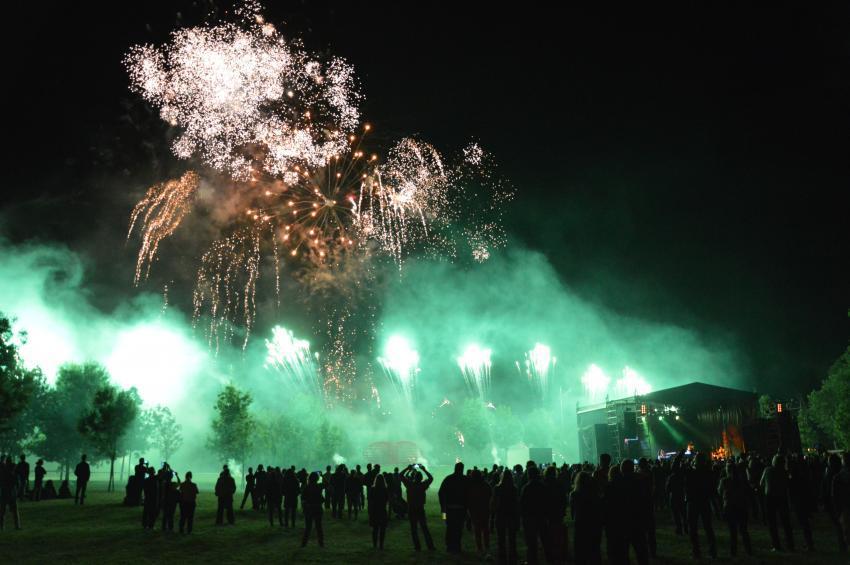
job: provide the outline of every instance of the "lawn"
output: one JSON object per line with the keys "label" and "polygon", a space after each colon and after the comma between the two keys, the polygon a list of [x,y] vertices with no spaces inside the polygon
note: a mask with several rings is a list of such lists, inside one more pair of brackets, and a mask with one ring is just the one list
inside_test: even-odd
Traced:
{"label": "lawn", "polygon": [[[472,563],[484,561],[475,554],[473,537],[466,532],[463,539],[464,555],[458,558],[448,556],[443,549],[444,530],[436,500],[436,488],[429,492],[429,524],[437,545],[437,551],[417,553],[412,549],[407,521],[391,520],[383,552],[371,548],[371,532],[364,513],[358,520],[335,520],[325,513],[325,548],[318,548],[314,537],[305,549],[300,547],[303,521],[299,511],[299,528],[294,530],[269,526],[264,514],[248,510],[236,512],[236,524],[232,527],[214,527],[216,503],[209,484],[202,482],[195,521],[195,531],[189,536],[158,531],[144,531],[141,527],[141,508],[128,508],[121,505],[122,493],[106,493],[104,483],[91,483],[85,506],[74,506],[73,500],[25,502],[20,505],[23,529],[16,532],[7,518],[7,529],[0,533],[0,551],[5,563],[99,563],[196,562],[243,562],[262,563],[266,561],[312,563]],[[759,523],[751,528],[756,556],[752,558],[740,557],[736,561],[729,558],[725,525],[716,523],[720,556],[715,562],[806,564],[848,563],[847,557],[837,554],[834,533],[822,513],[815,515],[815,540],[819,550],[812,554],[804,552],[776,554],[769,552],[768,531]],[[667,515],[663,511],[658,517],[659,563],[692,563],[686,539],[674,536]],[[800,533],[796,532],[798,545],[803,545]]]}

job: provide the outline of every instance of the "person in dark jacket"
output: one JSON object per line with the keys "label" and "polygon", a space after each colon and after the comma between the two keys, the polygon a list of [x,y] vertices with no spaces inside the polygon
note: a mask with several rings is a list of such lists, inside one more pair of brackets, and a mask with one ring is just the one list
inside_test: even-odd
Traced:
{"label": "person in dark jacket", "polygon": [[839,517],[839,521],[845,541],[850,541],[850,452],[844,451],[842,458],[842,470],[836,474],[832,481],[831,490],[831,502],[833,510]]}
{"label": "person in dark jacket", "polygon": [[15,468],[16,477],[18,482],[18,499],[23,500],[26,496],[28,491],[29,483],[30,466],[26,459],[25,454],[21,454],[17,465]]}
{"label": "person in dark jacket", "polygon": [[695,456],[693,468],[685,467],[685,488],[687,511],[688,527],[692,548],[692,554],[696,559],[701,556],[698,524],[701,520],[706,533],[709,547],[709,552],[712,558],[716,558],[716,542],[712,523],[711,500],[715,493],[715,481],[708,457],[705,453],[700,452]]}
{"label": "person in dark jacket", "polygon": [[789,465],[788,482],[790,500],[798,523],[803,531],[807,551],[814,551],[814,543],[810,520],[811,513],[813,509],[813,502],[811,479],[808,466],[802,459],[793,455]]}
{"label": "person in dark jacket", "polygon": [[81,457],[81,461],[76,465],[74,473],[76,480],[75,504],[83,505],[88,482],[90,479],[90,467],[87,461],[87,457],[84,453]]}
{"label": "person in dark jacket", "polygon": [[782,522],[788,549],[794,551],[793,531],[791,525],[789,511],[789,498],[788,479],[786,471],[786,461],[784,456],[777,454],[773,459],[771,464],[765,468],[760,482],[764,496],[765,510],[774,551],[781,551],[782,547],[779,537],[777,520]]}
{"label": "person in dark jacket", "polygon": [[46,471],[44,467],[44,461],[38,458],[34,471],[35,480],[34,484],[33,499],[39,502],[42,498],[43,486],[44,478],[46,474]]}
{"label": "person in dark jacket", "polygon": [[215,486],[215,494],[218,500],[216,520],[216,525],[223,525],[223,518],[226,510],[228,524],[233,525],[235,521],[233,507],[233,497],[236,491],[236,486],[235,481],[231,475],[228,468],[225,464]]}
{"label": "person in dark jacket", "polygon": [[197,497],[199,492],[196,484],[191,481],[193,476],[191,471],[187,471],[184,480],[180,485],[179,493],[180,505],[179,532],[190,534],[192,533],[195,509]]}
{"label": "person in dark jacket", "polygon": [[536,465],[528,465],[526,471],[528,479],[520,494],[520,508],[522,519],[522,525],[526,543],[526,549],[527,561],[529,565],[536,565],[538,561],[538,539],[542,542],[545,551],[549,552],[549,547],[546,524],[547,493],[544,485],[540,478],[539,470]]}
{"label": "person in dark jacket", "polygon": [[492,494],[490,486],[485,480],[480,470],[474,469],[470,476],[467,491],[467,507],[471,520],[477,551],[483,555],[489,553],[489,511]]}
{"label": "person in dark jacket", "polygon": [[501,476],[501,480],[493,490],[491,505],[491,511],[494,517],[497,536],[497,563],[501,565],[515,565],[518,559],[516,539],[519,525],[519,512],[518,493],[513,481],[513,473],[509,470],[504,470]]}
{"label": "person in dark jacket", "polygon": [[174,517],[179,499],[179,492],[176,484],[172,480],[173,472],[169,470],[161,482],[162,495],[161,493],[162,503],[162,516],[161,527],[162,531],[173,531],[174,527]]}
{"label": "person in dark jacket", "polygon": [[543,482],[546,489],[546,498],[545,517],[547,530],[546,535],[549,542],[549,550],[546,556],[549,563],[565,563],[567,552],[567,529],[564,521],[567,505],[567,492],[562,482],[558,480],[557,468],[553,465],[546,468]]}
{"label": "person in dark jacket", "polygon": [[267,473],[262,464],[259,464],[255,473],[255,480],[252,500],[256,501],[253,508],[256,510],[263,510],[266,506],[266,485]]}
{"label": "person in dark jacket", "polygon": [[11,512],[16,529],[21,529],[21,524],[20,515],[18,510],[17,491],[19,483],[18,478],[15,472],[15,465],[10,455],[3,460],[0,460],[0,532],[4,529],[5,516],[7,509]]}
{"label": "person in dark jacket", "polygon": [[446,545],[448,553],[460,553],[463,529],[467,511],[466,478],[464,474],[464,466],[462,462],[456,462],[454,472],[446,477],[441,484],[438,494],[441,510],[445,517],[446,523]]}
{"label": "person in dark jacket", "polygon": [[625,547],[626,556],[628,556],[629,547],[633,548],[639,565],[647,565],[649,561],[646,536],[646,529],[644,523],[646,519],[646,507],[651,505],[651,498],[647,498],[639,478],[635,473],[633,460],[626,459],[621,462],[620,469],[622,476],[619,486],[619,494],[624,505],[625,513],[624,519]]}
{"label": "person in dark jacket", "polygon": [[601,553],[600,549],[602,533],[602,523],[601,500],[595,482],[590,474],[582,471],[576,474],[573,490],[570,495],[570,503],[571,515],[574,522],[574,543],[575,561],[577,565],[599,565],[601,561]]}
{"label": "person in dark jacket", "polygon": [[349,519],[358,517],[362,497],[363,477],[358,468],[348,474],[345,485],[346,501]]}
{"label": "person in dark jacket", "polygon": [[255,495],[255,483],[256,479],[252,467],[248,467],[248,472],[245,477],[245,487],[242,501],[240,506],[240,510],[244,509],[247,499],[251,496],[252,508],[256,510],[257,506],[257,503]]}
{"label": "person in dark jacket", "polygon": [[614,465],[609,468],[609,473],[605,485],[603,497],[604,521],[604,528],[606,540],[606,551],[608,562],[614,565],[628,564],[627,527],[626,513],[631,510],[626,507],[624,498],[622,494],[622,474],[619,466]]}
{"label": "person in dark jacket", "polygon": [[270,467],[267,473],[265,493],[266,491],[268,518],[270,526],[274,526],[274,517],[277,516],[279,526],[283,527],[282,494],[282,477],[279,468],[275,467]]}
{"label": "person in dark jacket", "polygon": [[[413,544],[416,551],[420,551],[421,547],[417,530],[421,527],[427,548],[431,551],[435,549],[434,543],[428,527],[425,511],[426,495],[427,490],[433,482],[433,477],[425,467],[420,465],[413,466],[409,465],[400,475],[400,479],[406,487],[409,519]],[[428,477],[423,481],[422,472]]]}
{"label": "person in dark jacket", "polygon": [[730,461],[726,466],[725,476],[719,482],[718,491],[722,504],[723,515],[728,525],[730,536],[730,553],[733,557],[737,555],[737,546],[738,534],[740,533],[745,550],[748,555],[752,555],[748,526],[748,492],[749,486],[740,468]]}
{"label": "person in dark jacket", "polygon": [[841,471],[842,467],[841,459],[838,454],[833,453],[828,456],[827,463],[823,478],[821,482],[821,487],[820,496],[823,501],[825,510],[833,526],[837,538],[839,551],[843,553],[848,550],[847,539],[846,541],[840,520],[840,510],[833,504],[832,497],[832,487],[834,479]]}
{"label": "person in dark jacket", "polygon": [[657,553],[655,513],[655,503],[654,484],[655,480],[647,458],[641,458],[638,463],[638,469],[635,474],[637,481],[640,487],[638,491],[639,495],[639,504],[636,511],[639,515],[640,524],[643,530],[643,535],[646,539],[648,552],[651,558],[655,558]]}
{"label": "person in dark jacket", "polygon": [[283,480],[283,486],[284,524],[285,527],[295,527],[296,512],[298,504],[298,498],[300,491],[300,484],[293,467],[287,470]]}
{"label": "person in dark jacket", "polygon": [[343,518],[343,511],[346,493],[346,485],[348,478],[347,470],[344,464],[339,464],[332,477],[332,516],[339,519]]}
{"label": "person in dark jacket", "polygon": [[305,529],[302,540],[301,547],[306,546],[314,523],[316,528],[318,543],[320,547],[324,547],[324,540],[322,524],[323,506],[324,500],[322,487],[319,483],[319,473],[311,473],[306,486],[304,487],[302,497],[302,506],[304,510],[305,524]]}
{"label": "person in dark jacket", "polygon": [[378,548],[383,549],[385,536],[389,517],[388,512],[389,491],[387,487],[384,475],[378,474],[369,494],[368,505],[369,522],[372,529],[372,534],[373,548]]}
{"label": "person in dark jacket", "polygon": [[153,467],[149,467],[147,471],[148,475],[143,484],[144,499],[142,524],[144,529],[153,529],[159,509],[159,482]]}
{"label": "person in dark jacket", "polygon": [[678,454],[672,464],[670,473],[665,484],[665,490],[675,526],[675,532],[677,536],[688,533],[688,524],[686,516],[685,490],[684,487],[684,472],[681,454]]}

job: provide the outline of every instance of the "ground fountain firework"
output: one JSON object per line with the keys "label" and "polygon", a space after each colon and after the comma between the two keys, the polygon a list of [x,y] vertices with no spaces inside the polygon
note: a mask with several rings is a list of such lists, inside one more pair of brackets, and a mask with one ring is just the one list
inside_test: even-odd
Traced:
{"label": "ground fountain firework", "polygon": [[489,402],[491,379],[491,350],[480,346],[476,344],[472,344],[467,347],[461,356],[457,358],[457,363],[469,389],[472,394],[479,397],[482,402]]}

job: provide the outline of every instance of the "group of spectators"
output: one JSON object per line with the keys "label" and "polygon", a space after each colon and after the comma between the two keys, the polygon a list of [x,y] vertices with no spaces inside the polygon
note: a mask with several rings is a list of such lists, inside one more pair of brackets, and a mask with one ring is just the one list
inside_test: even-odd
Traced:
{"label": "group of spectators", "polygon": [[[612,461],[610,455],[601,454],[598,464],[543,465],[530,461],[524,466],[467,469],[459,461],[437,490],[448,552],[459,553],[464,530],[472,533],[478,553],[489,556],[493,535],[498,563],[518,562],[517,537],[523,536],[527,563],[538,563],[540,548],[548,563],[563,563],[571,553],[577,564],[601,563],[603,545],[609,564],[628,563],[632,553],[640,565],[657,556],[656,513],[669,511],[675,535],[688,537],[693,557],[701,557],[703,539],[712,558],[717,556],[714,521],[724,521],[729,531],[729,554],[737,555],[739,539],[746,553],[753,554],[749,525],[761,522],[769,532],[772,552],[796,549],[792,515],[808,552],[816,548],[810,517],[822,508],[831,522],[839,551],[846,554],[850,527],[850,454],[776,455],[768,460],[752,453],[713,462],[705,453],[678,453],[673,459]],[[414,464],[387,472],[372,463],[350,469],[343,464],[310,473],[305,469],[257,466],[248,470],[241,504],[266,513],[270,525],[295,529],[299,503],[305,523],[301,544],[306,546],[315,528],[318,545],[324,546],[323,514],[329,510],[333,519],[356,519],[366,511],[374,549],[383,549],[390,518],[408,520],[413,548],[421,551],[420,531],[428,550],[436,549],[426,515],[426,492],[435,479],[424,465]],[[176,509],[180,509],[179,532],[192,533],[198,488],[188,471],[182,479],[166,462],[158,471],[141,459],[127,482],[125,504],[142,507],[142,528],[153,529],[159,518],[162,530],[173,531]],[[29,489],[30,467],[22,454],[16,464],[10,455],[0,458],[0,529],[9,510],[18,529],[21,525],[17,502],[26,497],[35,501],[72,495],[65,480],[57,495],[40,459],[35,465],[35,484]],[[224,465],[214,488],[218,502],[216,525],[233,524],[237,482]],[[75,469],[76,487],[75,503],[83,504],[91,471],[84,455]],[[566,513],[572,518],[572,536],[568,536]]]}

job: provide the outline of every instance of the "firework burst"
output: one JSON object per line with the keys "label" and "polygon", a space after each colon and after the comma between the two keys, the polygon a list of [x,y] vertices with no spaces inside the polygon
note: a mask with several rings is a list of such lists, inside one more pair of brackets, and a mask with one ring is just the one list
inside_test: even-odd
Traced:
{"label": "firework burst", "polygon": [[463,354],[457,358],[458,365],[470,391],[475,395],[479,397],[482,402],[488,402],[490,390],[491,374],[491,350],[474,344],[467,347]]}
{"label": "firework burst", "polygon": [[272,368],[279,374],[285,378],[287,383],[304,394],[319,396],[322,394],[322,388],[317,370],[319,355],[311,353],[309,342],[296,338],[291,331],[276,325],[272,331],[272,339],[265,342],[267,351],[266,366]]}
{"label": "firework burst", "polygon": [[526,353],[524,363],[516,362],[516,365],[519,372],[527,377],[529,383],[544,401],[548,394],[550,373],[554,370],[557,360],[551,353],[550,347],[540,343],[536,343],[533,349]]}

